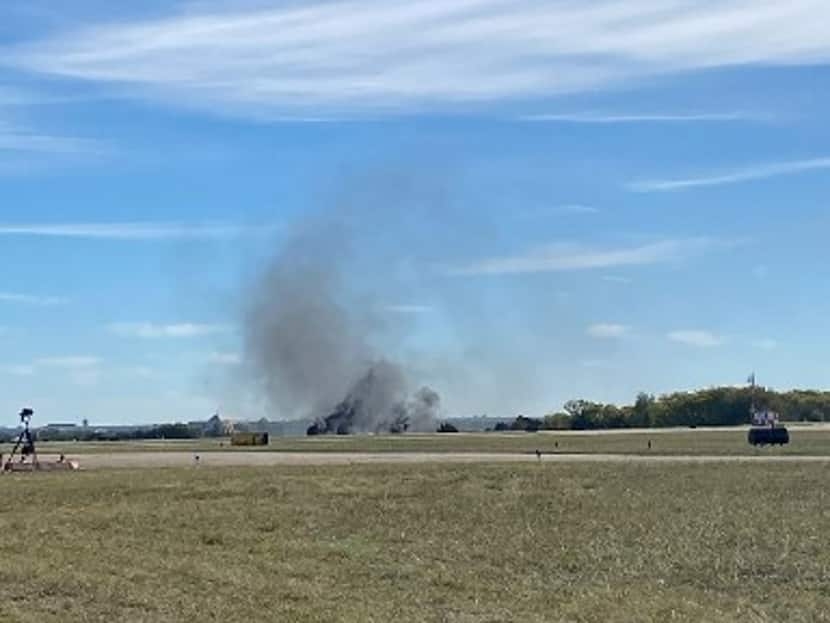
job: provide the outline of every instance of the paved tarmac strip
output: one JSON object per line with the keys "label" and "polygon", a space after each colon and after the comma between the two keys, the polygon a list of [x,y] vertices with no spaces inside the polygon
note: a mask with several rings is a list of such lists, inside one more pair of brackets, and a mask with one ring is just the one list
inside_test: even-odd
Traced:
{"label": "paved tarmac strip", "polygon": [[[765,455],[645,455],[623,454],[542,454],[539,458],[533,453],[429,453],[407,452],[396,453],[266,452],[207,452],[203,453],[166,451],[168,452],[126,452],[85,454],[66,457],[79,462],[81,470],[112,469],[134,469],[197,466],[202,467],[285,466],[307,465],[311,466],[365,464],[452,464],[538,462],[583,463],[684,463],[688,464],[719,463],[830,463],[830,456]],[[56,460],[58,456],[41,456],[42,461]]]}

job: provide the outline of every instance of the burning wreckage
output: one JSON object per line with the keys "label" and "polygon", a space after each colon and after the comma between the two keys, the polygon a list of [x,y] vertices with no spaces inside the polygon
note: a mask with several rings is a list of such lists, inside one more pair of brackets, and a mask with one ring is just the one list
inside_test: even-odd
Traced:
{"label": "burning wreckage", "polygon": [[357,382],[330,414],[319,419],[307,429],[307,435],[337,434],[342,435],[365,432],[376,433],[403,433],[409,431],[434,431],[440,403],[440,396],[429,387],[422,387],[409,399],[405,396],[403,375],[398,367],[387,362],[381,362],[371,367],[367,374]]}

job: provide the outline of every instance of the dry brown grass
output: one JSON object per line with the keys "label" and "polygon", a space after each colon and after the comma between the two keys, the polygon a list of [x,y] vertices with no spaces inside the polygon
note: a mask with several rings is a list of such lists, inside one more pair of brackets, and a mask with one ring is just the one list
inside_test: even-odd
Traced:
{"label": "dry brown grass", "polygon": [[369,466],[142,470],[0,477],[4,507],[0,519],[4,537],[0,545],[0,615],[11,621],[470,621],[822,621],[830,610],[830,552],[825,544],[830,524],[830,500],[825,490],[830,468],[822,464],[771,465],[575,465],[544,463],[523,465]]}

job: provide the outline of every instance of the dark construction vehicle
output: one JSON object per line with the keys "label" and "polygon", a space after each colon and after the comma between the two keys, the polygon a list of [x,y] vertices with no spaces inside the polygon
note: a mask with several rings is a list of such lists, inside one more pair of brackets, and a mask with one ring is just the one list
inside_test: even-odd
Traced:
{"label": "dark construction vehicle", "polygon": [[757,409],[755,402],[755,377],[754,373],[749,377],[752,393],[750,410],[752,425],[748,432],[747,437],[748,443],[755,446],[776,445],[785,445],[789,443],[789,434],[786,427],[778,425],[779,415],[770,409]]}
{"label": "dark construction vehicle", "polygon": [[748,442],[753,445],[759,446],[770,445],[784,445],[789,443],[789,434],[786,427],[772,425],[769,427],[759,427],[753,426],[748,432]]}

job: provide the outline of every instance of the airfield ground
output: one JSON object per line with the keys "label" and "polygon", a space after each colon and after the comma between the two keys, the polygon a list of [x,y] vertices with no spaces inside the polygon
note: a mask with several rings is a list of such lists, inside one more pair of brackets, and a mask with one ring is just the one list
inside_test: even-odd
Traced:
{"label": "airfield ground", "polygon": [[[385,452],[381,453],[361,452],[245,452],[123,451],[110,453],[100,452],[74,456],[83,470],[112,469],[138,469],[198,466],[203,469],[212,467],[305,466],[385,464],[492,464],[540,462],[551,463],[656,463],[664,464],[691,463],[751,463],[755,464],[816,462],[830,464],[830,455],[762,454],[755,455],[725,454],[702,455],[656,454],[614,454],[586,453],[580,454],[558,453],[543,454],[496,452]],[[40,454],[41,461],[57,461],[60,455]]]}
{"label": "airfield ground", "polygon": [[38,445],[41,452],[71,456],[100,453],[109,454],[125,452],[189,452],[344,453],[427,453],[431,454],[452,453],[499,453],[522,454],[534,453],[536,449],[549,454],[618,454],[651,456],[674,455],[686,456],[703,455],[765,456],[830,456],[830,425],[790,425],[791,444],[783,447],[754,448],[746,443],[746,427],[723,429],[665,429],[582,432],[572,431],[529,433],[483,433],[331,436],[307,437],[273,437],[269,446],[258,448],[232,448],[227,439],[205,439],[195,440],[75,443],[43,443]]}
{"label": "airfield ground", "polygon": [[[426,437],[397,442],[397,451],[370,452],[364,444],[393,444],[384,438],[351,438],[326,452],[311,453],[304,440],[293,440],[287,451],[239,451],[173,442],[151,452],[75,445],[81,464],[144,455],[143,463],[69,473],[8,474],[0,478],[0,618],[15,621],[418,621],[451,622],[539,621],[830,621],[830,550],[825,546],[830,527],[830,454],[826,430],[803,433],[811,453],[798,453],[796,435],[790,448],[759,451],[747,447],[742,431],[664,433],[654,446],[666,452],[623,451],[608,459],[607,446],[624,437],[639,445],[638,434],[598,435],[597,454],[551,455],[538,462],[526,440],[547,435],[508,436],[495,442],[462,435],[419,456]],[[212,469],[209,462],[244,459],[253,462],[285,457],[290,463]],[[186,460],[186,465],[157,468],[164,456]],[[681,452],[687,435],[702,437],[689,451]],[[730,452],[721,436],[731,436],[739,447]],[[466,438],[474,439],[470,452],[456,448]],[[192,452],[202,452],[197,468]]]}

